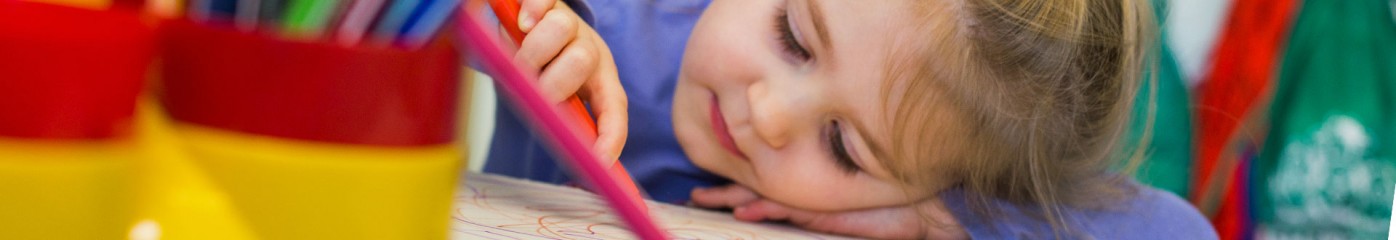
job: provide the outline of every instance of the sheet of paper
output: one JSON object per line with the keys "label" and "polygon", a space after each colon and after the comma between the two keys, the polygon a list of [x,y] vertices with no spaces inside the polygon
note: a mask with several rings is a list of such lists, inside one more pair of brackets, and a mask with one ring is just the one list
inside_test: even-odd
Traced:
{"label": "sheet of paper", "polygon": [[[634,237],[611,212],[604,202],[595,195],[580,189],[546,184],[495,175],[471,172],[457,191],[452,217],[452,239],[633,239]],[[738,221],[728,214],[650,201],[648,205],[650,214],[673,239],[846,239],[841,237],[808,232],[785,225],[747,223]]]}

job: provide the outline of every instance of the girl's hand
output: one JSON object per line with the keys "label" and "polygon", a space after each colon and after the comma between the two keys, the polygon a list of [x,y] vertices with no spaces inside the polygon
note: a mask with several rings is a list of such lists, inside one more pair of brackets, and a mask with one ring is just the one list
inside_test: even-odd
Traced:
{"label": "girl's hand", "polygon": [[519,17],[519,29],[526,34],[514,58],[524,63],[524,67],[539,73],[539,87],[544,97],[555,103],[561,104],[574,94],[588,102],[597,124],[598,134],[593,150],[607,161],[606,166],[613,164],[624,146],[628,133],[627,97],[619,81],[616,67],[611,52],[600,36],[566,5],[554,0],[522,0]]}
{"label": "girl's hand", "polygon": [[968,235],[944,206],[938,198],[928,199],[911,205],[840,212],[817,212],[792,208],[763,198],[744,186],[735,184],[727,186],[703,189],[695,189],[692,193],[692,200],[697,206],[709,208],[733,208],[734,217],[742,221],[787,221],[802,228],[817,231],[861,237],[884,239],[968,239]]}

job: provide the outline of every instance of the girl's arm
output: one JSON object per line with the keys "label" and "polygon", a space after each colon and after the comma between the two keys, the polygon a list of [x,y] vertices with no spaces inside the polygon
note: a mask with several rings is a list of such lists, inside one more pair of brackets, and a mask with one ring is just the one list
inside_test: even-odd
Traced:
{"label": "girl's arm", "polygon": [[703,189],[695,189],[692,193],[692,202],[701,207],[714,208],[732,208],[735,218],[744,221],[787,221],[802,228],[818,231],[862,237],[882,239],[969,239],[968,234],[938,198],[927,199],[910,205],[839,212],[819,212],[796,209],[763,198],[744,186],[734,184],[727,186]]}
{"label": "girl's arm", "polygon": [[[599,35],[568,6],[557,0],[520,0],[519,29],[526,34],[514,57],[539,73],[539,86],[543,95],[551,101],[561,104],[572,95],[577,95],[588,103],[597,124],[598,136],[592,151],[600,154],[599,158],[614,161],[619,155],[628,135],[628,99],[619,81],[617,69],[609,48]],[[603,163],[609,167],[615,162]]]}

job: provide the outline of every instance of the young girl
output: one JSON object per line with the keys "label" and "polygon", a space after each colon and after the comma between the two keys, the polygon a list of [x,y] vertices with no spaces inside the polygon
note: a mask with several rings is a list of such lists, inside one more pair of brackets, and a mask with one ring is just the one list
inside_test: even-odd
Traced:
{"label": "young girl", "polygon": [[[539,70],[544,93],[558,102],[575,92],[590,102],[601,129],[596,149],[606,159],[618,156],[653,199],[732,209],[739,220],[784,220],[814,230],[874,238],[1215,238],[1214,232],[1192,206],[1172,195],[1147,187],[1105,170],[1118,159],[1131,159],[1118,141],[1139,83],[1153,23],[1148,3],[1130,0],[931,0],[827,1],[805,0],[693,1],[596,0],[559,3],[554,0],[526,0],[519,24],[528,33],[516,56]],[[565,177],[503,106],[486,171],[545,181],[566,182]]]}

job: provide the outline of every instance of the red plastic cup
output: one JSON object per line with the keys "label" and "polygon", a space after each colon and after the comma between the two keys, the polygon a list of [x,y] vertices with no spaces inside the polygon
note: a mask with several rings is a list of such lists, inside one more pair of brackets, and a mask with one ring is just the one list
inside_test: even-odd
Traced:
{"label": "red plastic cup", "polygon": [[0,3],[0,136],[22,138],[67,139],[106,139],[129,133],[137,97],[154,53],[154,33],[149,25],[141,21],[135,13],[122,11],[98,11],[38,3],[6,1]]}
{"label": "red plastic cup", "polygon": [[419,50],[362,47],[350,48],[330,43],[288,41],[264,34],[245,33],[229,28],[202,26],[183,20],[170,21],[162,27],[164,72],[163,102],[171,116],[179,121],[241,132],[311,141],[388,146],[416,146],[449,143],[454,135],[458,86],[462,67],[458,51],[447,37],[439,38]]}

